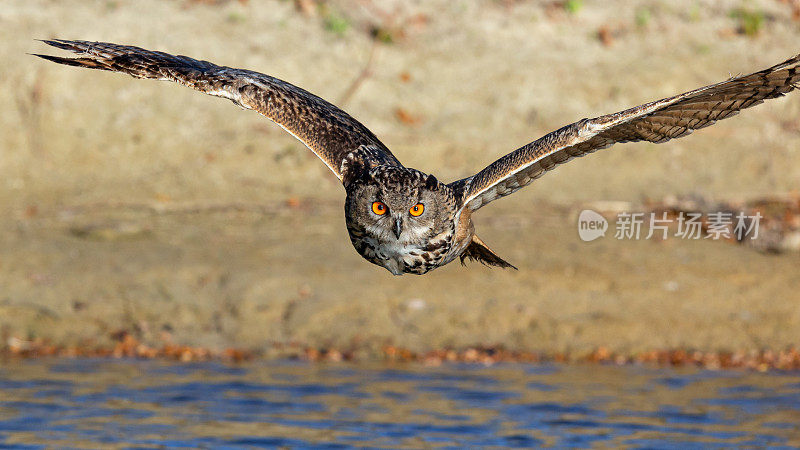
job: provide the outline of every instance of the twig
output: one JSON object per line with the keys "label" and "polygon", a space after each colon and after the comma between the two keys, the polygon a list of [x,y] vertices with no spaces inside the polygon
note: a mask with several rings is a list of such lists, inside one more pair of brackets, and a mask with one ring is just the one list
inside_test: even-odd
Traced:
{"label": "twig", "polygon": [[372,66],[378,45],[378,40],[373,40],[368,58],[364,66],[358,75],[351,83],[337,103],[341,106],[345,105],[349,101],[366,79],[372,75]]}
{"label": "twig", "polygon": [[370,0],[360,0],[358,3],[367,11],[379,17],[381,21],[386,24],[390,24],[394,23],[399,11],[400,7],[396,7],[394,12],[390,13],[378,7]]}
{"label": "twig", "polygon": [[[41,141],[41,106],[43,99],[44,76],[42,70],[38,70],[30,87],[20,88],[17,93],[16,99],[17,105],[27,136],[29,148],[34,155],[41,155],[43,147]],[[24,87],[27,83],[20,78],[19,85]]]}

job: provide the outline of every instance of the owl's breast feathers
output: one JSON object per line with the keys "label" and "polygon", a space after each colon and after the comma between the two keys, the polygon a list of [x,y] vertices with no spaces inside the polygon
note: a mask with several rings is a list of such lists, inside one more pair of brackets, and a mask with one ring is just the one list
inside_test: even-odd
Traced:
{"label": "owl's breast feathers", "polygon": [[422,274],[446,264],[454,259],[456,255],[451,256],[452,240],[454,233],[454,227],[449,227],[437,235],[424,241],[416,242],[402,242],[398,240],[382,239],[365,227],[348,220],[347,227],[352,244],[359,254],[369,262],[384,267],[395,275],[401,275],[405,273]]}

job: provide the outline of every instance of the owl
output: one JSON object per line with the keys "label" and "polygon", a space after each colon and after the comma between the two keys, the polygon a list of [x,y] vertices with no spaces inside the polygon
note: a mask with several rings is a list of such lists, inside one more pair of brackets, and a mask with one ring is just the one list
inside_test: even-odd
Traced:
{"label": "owl", "polygon": [[496,267],[515,268],[490,249],[475,233],[471,215],[487,203],[515,192],[558,165],[617,143],[644,141],[659,143],[684,136],[768,99],[780,97],[798,87],[800,55],[764,70],[607,115],[581,120],[550,133],[504,156],[475,174],[449,183],[443,183],[434,176],[402,165],[386,146],[365,126],[332,104],[290,83],[253,71],[220,66],[209,62],[136,47],[109,43],[63,40],[44,40],[46,44],[79,54],[71,58],[46,55],[34,55],[61,64],[126,73],[134,77],[173,81],[208,94],[225,98],[244,108],[255,110],[283,128],[313,151],[342,183],[346,193],[344,209],[346,226],[352,244],[362,257],[394,274],[423,274],[456,260],[472,260]]}

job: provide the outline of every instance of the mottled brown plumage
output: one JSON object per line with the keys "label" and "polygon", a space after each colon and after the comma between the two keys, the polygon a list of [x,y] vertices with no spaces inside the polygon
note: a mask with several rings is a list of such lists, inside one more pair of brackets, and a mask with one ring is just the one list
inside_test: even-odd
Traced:
{"label": "mottled brown plumage", "polygon": [[341,179],[341,164],[347,154],[362,145],[370,145],[380,149],[388,163],[400,164],[387,148],[367,128],[343,111],[326,101],[296,86],[273,77],[252,71],[221,66],[187,57],[146,50],[141,48],[107,43],[59,40],[45,40],[46,44],[86,55],[79,58],[64,58],[47,55],[35,55],[61,64],[126,73],[134,77],[174,81],[207,94],[226,98],[244,108],[254,110],[275,122],[302,142],[310,149]]}
{"label": "mottled brown plumage", "polygon": [[491,201],[515,192],[557,165],[615,144],[642,140],[658,143],[685,136],[698,129],[712,125],[717,121],[736,115],[741,110],[761,103],[766,99],[777,98],[795,89],[800,78],[800,54],[780,64],[746,76],[734,77],[726,81],[618,112],[590,119],[584,119],[555,131],[504,156],[473,176],[457,181],[452,185],[465,191],[465,207],[474,211]]}
{"label": "mottled brown plumage", "polygon": [[[798,87],[800,55],[767,69],[612,114],[579,121],[555,131],[504,156],[476,174],[449,184],[440,183],[435,177],[403,166],[366,127],[330,103],[292,84],[257,72],[220,66],[186,57],[115,44],[79,41],[47,40],[46,44],[81,54],[76,58],[36,55],[57,63],[126,73],[135,77],[175,81],[208,94],[226,98],[243,107],[257,111],[283,127],[317,154],[342,182],[347,193],[345,205],[346,224],[353,245],[364,258],[398,275],[404,273],[422,274],[459,258],[463,262],[467,259],[498,267],[514,267],[493,253],[475,234],[471,214],[485,204],[516,191],[559,164],[617,143],[643,140],[658,143],[684,136],[768,99],[781,96]],[[424,213],[417,216],[408,212],[415,205],[424,205]],[[386,209],[377,213],[369,207],[379,201]]]}

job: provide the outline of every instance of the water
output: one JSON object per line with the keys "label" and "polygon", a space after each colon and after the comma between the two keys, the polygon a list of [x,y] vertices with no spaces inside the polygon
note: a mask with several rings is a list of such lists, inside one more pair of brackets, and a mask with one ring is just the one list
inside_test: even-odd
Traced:
{"label": "water", "polygon": [[242,448],[283,446],[344,448],[357,447],[571,446],[662,447],[800,446],[800,373],[711,372],[694,369],[663,369],[585,365],[500,365],[489,367],[462,365],[427,367],[420,365],[368,365],[289,363],[253,363],[234,367],[216,363],[181,364],[152,361],[76,360],[0,362],[0,448],[81,447],[213,447]]}

